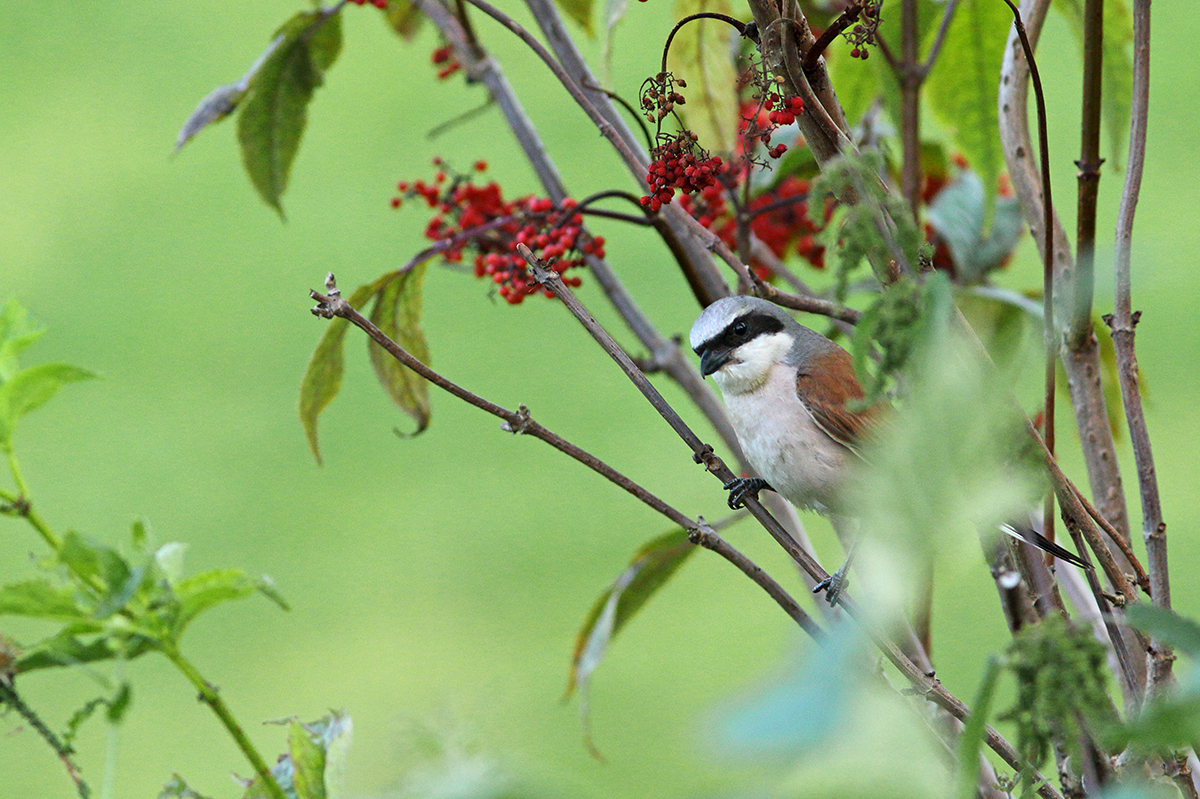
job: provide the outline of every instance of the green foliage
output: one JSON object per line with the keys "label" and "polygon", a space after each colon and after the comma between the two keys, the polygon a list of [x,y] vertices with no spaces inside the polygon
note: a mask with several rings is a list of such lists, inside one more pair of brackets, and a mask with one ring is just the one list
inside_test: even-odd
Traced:
{"label": "green foliage", "polygon": [[[288,750],[281,756],[270,772],[289,799],[336,799],[340,796],[340,780],[345,761],[345,755],[351,741],[352,725],[350,717],[343,711],[333,711],[328,715],[307,724],[292,719],[288,724]],[[261,778],[256,778],[246,786],[245,799],[264,799],[271,796]]]}
{"label": "green foliage", "polygon": [[[384,333],[423,363],[429,362],[428,345],[420,325],[421,299],[425,264],[420,264],[410,270],[399,270],[385,274],[372,283],[358,286],[346,301],[358,311],[372,301],[376,302],[369,317]],[[299,401],[299,415],[314,457],[321,462],[317,427],[319,416],[339,392],[344,368],[343,349],[348,320],[335,317],[329,323],[309,362],[302,380]],[[373,341],[368,341],[369,355],[378,378],[391,399],[418,423],[414,436],[428,427],[431,414],[427,382],[397,362]]]}
{"label": "green foliage", "polygon": [[390,28],[404,40],[409,41],[414,39],[425,16],[408,0],[388,0],[387,7],[383,10],[384,18]]}
{"label": "green foliage", "polygon": [[[811,183],[806,212],[817,227],[825,227],[822,236],[827,247],[838,254],[839,300],[844,298],[850,275],[866,258],[882,284],[890,281],[889,262],[915,267],[923,239],[902,199],[888,190],[881,177],[884,166],[883,155],[877,150],[865,150],[860,154],[842,154],[824,165],[824,171]],[[825,225],[825,206],[820,200],[827,197],[843,200],[836,208],[833,221]]]}
{"label": "green foliage", "polygon": [[[1000,715],[1000,719],[1014,722],[1017,729],[1017,746],[1025,762],[1037,770],[1047,761],[1052,741],[1060,741],[1072,755],[1079,757],[1079,736],[1107,728],[1117,720],[1106,685],[1108,671],[1104,646],[1093,637],[1090,626],[1071,626],[1058,615],[1052,614],[1038,624],[1026,627],[1016,635],[1007,652],[1007,666],[1017,680],[1017,696],[1012,707]],[[1033,772],[1025,771],[1021,778],[1027,793],[1032,789]]]}
{"label": "green foliage", "polygon": [[[1107,0],[1104,4],[1102,70],[1102,112],[1109,141],[1111,162],[1120,165],[1125,154],[1122,149],[1128,129],[1132,99],[1132,62],[1131,45],[1133,37],[1131,12],[1125,0]],[[1082,23],[1083,3],[1079,0],[1055,0],[1054,6],[1066,16],[1082,48],[1083,42],[1083,27]]]}
{"label": "green foliage", "polygon": [[[686,81],[686,104],[675,108],[691,131],[696,134],[700,145],[710,151],[733,152],[740,115],[736,87],[737,76],[729,56],[731,36],[737,36],[736,30],[725,22],[709,19],[700,19],[688,23],[679,30],[672,42],[667,61],[667,68],[678,78]],[[729,15],[733,14],[728,0],[676,0],[674,6],[677,19],[700,12],[714,12]]]}
{"label": "green foliage", "polygon": [[579,25],[588,36],[594,35],[593,19],[593,0],[555,0],[556,5],[569,17]]}
{"label": "green foliage", "polygon": [[[253,577],[237,569],[209,570],[180,580],[163,568],[158,555],[165,552],[175,559],[179,546],[170,543],[155,551],[141,553],[138,559],[127,558],[114,549],[70,532],[62,540],[55,559],[42,565],[49,575],[0,587],[0,614],[60,622],[61,629],[29,647],[16,663],[17,672],[103,661],[118,658],[131,659],[153,650],[174,650],[187,626],[204,612],[221,603],[260,593],[287,609],[268,576]],[[123,703],[107,699],[110,711]]]}
{"label": "green foliage", "polygon": [[925,90],[930,106],[949,131],[955,144],[964,154],[980,177],[984,194],[984,224],[990,227],[998,177],[1004,163],[998,133],[997,77],[1000,72],[1008,31],[1013,21],[1009,7],[999,0],[960,0],[955,15],[947,32],[938,59],[929,75]]}
{"label": "green foliage", "polygon": [[41,337],[42,331],[31,327],[25,310],[14,300],[9,300],[0,312],[0,451],[11,452],[13,434],[20,418],[48,402],[64,384],[94,378],[94,374],[84,369],[63,363],[49,363],[21,369],[17,356]]}
{"label": "green foliage", "polygon": [[276,34],[283,38],[273,49],[249,83],[248,94],[239,116],[238,134],[245,168],[261,199],[283,216],[280,199],[286,187],[291,166],[297,152],[307,119],[307,107],[317,87],[323,83],[324,74],[337,58],[342,43],[340,13],[298,12]]}
{"label": "green foliage", "polygon": [[940,191],[929,206],[928,222],[950,249],[956,269],[957,283],[974,283],[984,279],[990,272],[1005,265],[1027,228],[1017,198],[998,198],[990,226],[986,226],[985,189],[978,175],[972,170],[961,170],[953,181]]}
{"label": "green foliage", "polygon": [[[420,324],[423,280],[427,266],[423,262],[410,270],[399,270],[383,277],[370,319],[390,338],[424,364],[430,362],[429,348]],[[429,424],[431,412],[427,381],[400,363],[375,342],[368,340],[369,356],[379,381],[393,402],[416,422],[417,427],[412,436],[423,432]]]}
{"label": "green foliage", "polygon": [[160,793],[157,799],[208,799],[208,798],[191,789],[180,775],[176,774],[166,784]]}
{"label": "green foliage", "polygon": [[984,740],[987,722],[1001,672],[1001,661],[994,656],[988,659],[970,715],[967,719],[958,740],[957,753],[958,772],[957,777],[957,799],[974,799],[977,795],[978,781],[980,770],[980,750]]}
{"label": "green foliage", "polygon": [[685,530],[674,530],[649,541],[638,550],[628,567],[596,601],[577,635],[566,695],[570,696],[577,686],[584,691],[588,680],[603,657],[608,645],[620,630],[669,579],[695,550]]}

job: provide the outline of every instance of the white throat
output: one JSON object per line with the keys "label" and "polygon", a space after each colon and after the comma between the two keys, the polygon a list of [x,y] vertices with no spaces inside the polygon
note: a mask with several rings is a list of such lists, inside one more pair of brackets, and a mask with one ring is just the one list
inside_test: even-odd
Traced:
{"label": "white throat", "polygon": [[731,359],[713,374],[714,380],[724,395],[737,395],[756,390],[764,384],[772,366],[781,363],[794,344],[794,337],[783,331],[757,337],[733,350]]}

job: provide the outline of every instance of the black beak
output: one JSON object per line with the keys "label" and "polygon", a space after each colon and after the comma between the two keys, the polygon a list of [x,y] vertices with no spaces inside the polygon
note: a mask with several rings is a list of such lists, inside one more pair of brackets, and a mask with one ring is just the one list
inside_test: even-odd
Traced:
{"label": "black beak", "polygon": [[724,365],[731,360],[732,354],[730,348],[720,347],[714,348],[706,348],[701,355],[700,365],[701,369],[702,377],[706,377],[720,369]]}

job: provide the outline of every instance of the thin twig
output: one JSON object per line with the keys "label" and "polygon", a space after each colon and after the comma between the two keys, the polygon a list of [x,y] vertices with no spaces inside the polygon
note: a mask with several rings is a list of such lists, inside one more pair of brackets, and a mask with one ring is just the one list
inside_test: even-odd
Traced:
{"label": "thin twig", "polygon": [[[1114,313],[1105,319],[1111,330],[1116,356],[1121,393],[1137,468],[1142,510],[1142,524],[1153,604],[1169,609],[1171,605],[1167,542],[1154,461],[1140,395],[1134,331],[1141,313],[1132,311],[1131,270],[1131,244],[1134,220],[1143,176],[1148,118],[1150,45],[1150,0],[1135,0],[1133,7],[1134,33],[1131,121],[1128,162],[1118,213],[1114,262]],[[1158,692],[1171,683],[1173,654],[1169,644],[1156,638],[1153,644],[1148,690]]]}
{"label": "thin twig", "polygon": [[856,2],[846,7],[844,11],[826,28],[804,55],[802,66],[806,72],[810,72],[817,68],[819,60],[826,49],[840,34],[857,21],[863,10],[862,6]]}
{"label": "thin twig", "polygon": [[90,790],[88,784],[84,781],[72,757],[75,753],[73,748],[63,742],[21,698],[17,693],[8,675],[0,675],[0,706],[8,706],[15,710],[47,744],[59,759],[76,788],[78,795],[83,799],[90,799]]}
{"label": "thin twig", "polygon": [[705,19],[711,19],[724,22],[738,30],[739,35],[745,35],[745,24],[734,18],[724,14],[713,12],[699,12],[685,17],[676,23],[668,35],[663,48],[661,63],[661,73],[666,73],[669,50],[675,36],[685,25],[694,21]]}
{"label": "thin twig", "polygon": [[333,275],[329,274],[325,281],[328,294],[310,291],[310,296],[319,303],[312,311],[315,315],[327,318],[340,317],[360,328],[374,341],[399,362],[436,386],[475,407],[503,420],[503,429],[514,434],[529,435],[546,443],[604,477],[671,521],[689,532],[689,540],[715,552],[737,567],[764,589],[799,626],[820,642],[825,633],[781,586],[748,558],[719,536],[702,520],[693,520],[597,457],[534,421],[523,405],[516,411],[510,411],[475,394],[436,372],[402,348],[347,302],[337,288]]}
{"label": "thin twig", "polygon": [[[709,446],[701,441],[576,298],[558,274],[549,269],[522,244],[516,247],[529,266],[529,271],[540,284],[552,291],[616,363],[693,452],[693,457],[724,484],[735,476]],[[933,676],[917,667],[886,634],[869,623],[857,604],[843,592],[838,604],[852,617],[861,622],[874,643],[889,661],[910,681],[916,692],[962,721],[970,715],[969,708],[941,685]],[[803,570],[815,579],[824,580],[828,575],[811,554],[800,548],[788,533],[754,496],[746,496],[743,504]],[[989,747],[1015,768],[1024,767],[1019,754],[1002,736],[989,726],[983,735]],[[1039,793],[1046,799],[1061,799],[1060,794],[1043,780]]]}
{"label": "thin twig", "polygon": [[927,75],[932,69],[939,54],[958,4],[958,0],[950,0],[946,4],[938,30],[925,60],[920,68],[923,74]]}

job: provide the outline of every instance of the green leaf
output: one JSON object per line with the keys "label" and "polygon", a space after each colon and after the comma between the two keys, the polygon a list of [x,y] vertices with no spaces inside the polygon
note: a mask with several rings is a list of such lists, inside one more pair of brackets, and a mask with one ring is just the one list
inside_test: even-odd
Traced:
{"label": "green leaf", "polygon": [[1000,660],[994,656],[988,659],[971,714],[967,719],[959,739],[957,749],[958,775],[958,799],[974,799],[976,794],[980,763],[980,749],[983,742],[988,716],[1002,669]]}
{"label": "green leaf", "polygon": [[404,40],[409,41],[414,39],[425,16],[408,0],[388,0],[387,7],[383,10],[384,17],[389,27]]}
{"label": "green leaf", "polygon": [[1129,606],[1126,610],[1126,617],[1131,625],[1153,636],[1162,638],[1192,658],[1200,658],[1200,624],[1192,619],[1181,616],[1170,610],[1142,603],[1138,603]]}
{"label": "green leaf", "polygon": [[556,4],[564,13],[578,24],[588,36],[594,36],[594,31],[592,19],[593,13],[593,0],[555,0]]}
{"label": "green leaf", "polygon": [[340,13],[326,14],[320,11],[296,13],[278,32],[284,38],[272,51],[250,83],[250,93],[239,116],[239,136],[245,168],[260,197],[283,217],[280,201],[306,124],[306,110],[315,90],[323,81],[323,74],[337,57],[341,46]]}
{"label": "green leaf", "polygon": [[287,606],[278,595],[268,578],[255,578],[238,569],[219,569],[199,573],[178,582],[173,589],[180,607],[175,616],[172,633],[176,640],[198,615],[221,603],[245,598],[255,593],[261,593],[287,610]]}
{"label": "green leaf", "polygon": [[208,798],[191,789],[180,775],[174,774],[172,778],[164,786],[157,799],[208,799]]}
{"label": "green leaf", "polygon": [[135,658],[153,649],[153,641],[137,636],[119,642],[107,636],[100,636],[87,643],[79,638],[79,631],[71,628],[84,627],[88,623],[80,623],[40,642],[30,649],[17,661],[16,667],[18,674],[45,668],[71,666],[108,660],[112,659],[118,655],[127,660]]}
{"label": "green leaf", "polygon": [[[317,426],[319,416],[339,392],[344,368],[343,346],[348,324],[347,320],[335,317],[331,319],[309,362],[302,380],[299,401],[299,415],[311,449],[317,462],[321,463]],[[366,284],[358,287],[348,299],[349,305],[359,310],[375,292],[375,284]]]}
{"label": "green leaf", "polygon": [[696,549],[689,541],[687,532],[681,529],[669,532],[648,542],[636,553],[629,566],[596,601],[577,635],[566,694],[569,698],[577,686],[585,691],[588,679],[603,657],[608,645],[620,630],[667,581]]}
{"label": "green leaf", "polygon": [[990,272],[1004,265],[1015,249],[1026,229],[1019,202],[1014,198],[998,198],[990,227],[985,233],[985,188],[977,174],[970,169],[960,171],[953,181],[938,193],[929,207],[928,218],[930,224],[950,249],[960,282],[972,283],[980,281]]}
{"label": "green leaf", "polygon": [[294,721],[289,728],[289,751],[293,766],[293,787],[298,799],[326,799],[324,780],[324,751],[300,722]]}
{"label": "green leaf", "polygon": [[131,575],[132,569],[116,550],[71,531],[64,536],[62,546],[58,554],[60,562],[67,566],[75,575],[84,580],[98,578],[110,590],[124,586]]}
{"label": "green leaf", "polygon": [[43,333],[45,329],[34,329],[29,324],[26,310],[14,299],[9,299],[0,311],[0,384],[8,381],[17,370],[17,356],[36,341]]}
{"label": "green leaf", "polygon": [[1008,31],[1012,23],[1011,10],[999,0],[961,0],[945,37],[940,54],[925,85],[929,104],[980,178],[985,193],[984,210],[985,226],[990,225],[998,178],[1003,162],[998,133],[998,82]]}
{"label": "green leaf", "polygon": [[89,612],[75,601],[73,588],[66,586],[57,586],[44,579],[33,579],[0,587],[0,615],[13,615],[64,621],[88,618]]}
{"label": "green leaf", "polygon": [[[378,290],[377,298],[371,314],[371,321],[389,337],[421,362],[428,365],[430,358],[428,347],[420,322],[425,264],[421,264],[408,271],[398,271],[376,283]],[[403,365],[372,340],[368,340],[369,356],[379,381],[395,404],[415,421],[417,426],[412,435],[418,435],[428,427],[431,415],[427,381]]]}
{"label": "green leaf", "polygon": [[0,448],[7,448],[11,445],[12,435],[17,421],[23,416],[48,402],[64,384],[94,378],[94,374],[86,370],[63,363],[48,363],[18,371],[0,386]]}
{"label": "green leaf", "polygon": [[[738,35],[736,29],[724,22],[712,19],[701,19],[687,23],[674,37],[666,65],[676,78],[686,80],[687,88],[679,90],[685,95],[687,103],[675,108],[690,130],[697,135],[700,146],[712,151],[733,152],[740,115],[736,92],[737,75],[731,59],[730,37]],[[674,10],[677,19],[700,12],[713,12],[732,15],[729,0],[676,0]]]}
{"label": "green leaf", "polygon": [[[823,54],[830,77],[847,119],[852,126],[858,124],[863,116],[879,98],[889,91],[894,94],[895,79],[888,70],[885,59],[875,58],[865,61],[850,57],[850,49],[843,40],[837,40]],[[806,150],[809,148],[792,148]]]}
{"label": "green leaf", "polygon": [[[1110,160],[1119,167],[1124,156],[1123,146],[1128,129],[1132,99],[1132,60],[1131,45],[1133,38],[1132,17],[1126,0],[1107,0],[1104,4],[1102,71],[1102,112],[1110,146]],[[1079,0],[1055,0],[1054,5],[1068,20],[1082,50],[1083,41],[1083,3]]]}
{"label": "green leaf", "polygon": [[106,701],[107,708],[106,713],[106,720],[111,724],[120,724],[132,701],[132,689],[129,681],[123,681],[119,686],[114,696]]}

